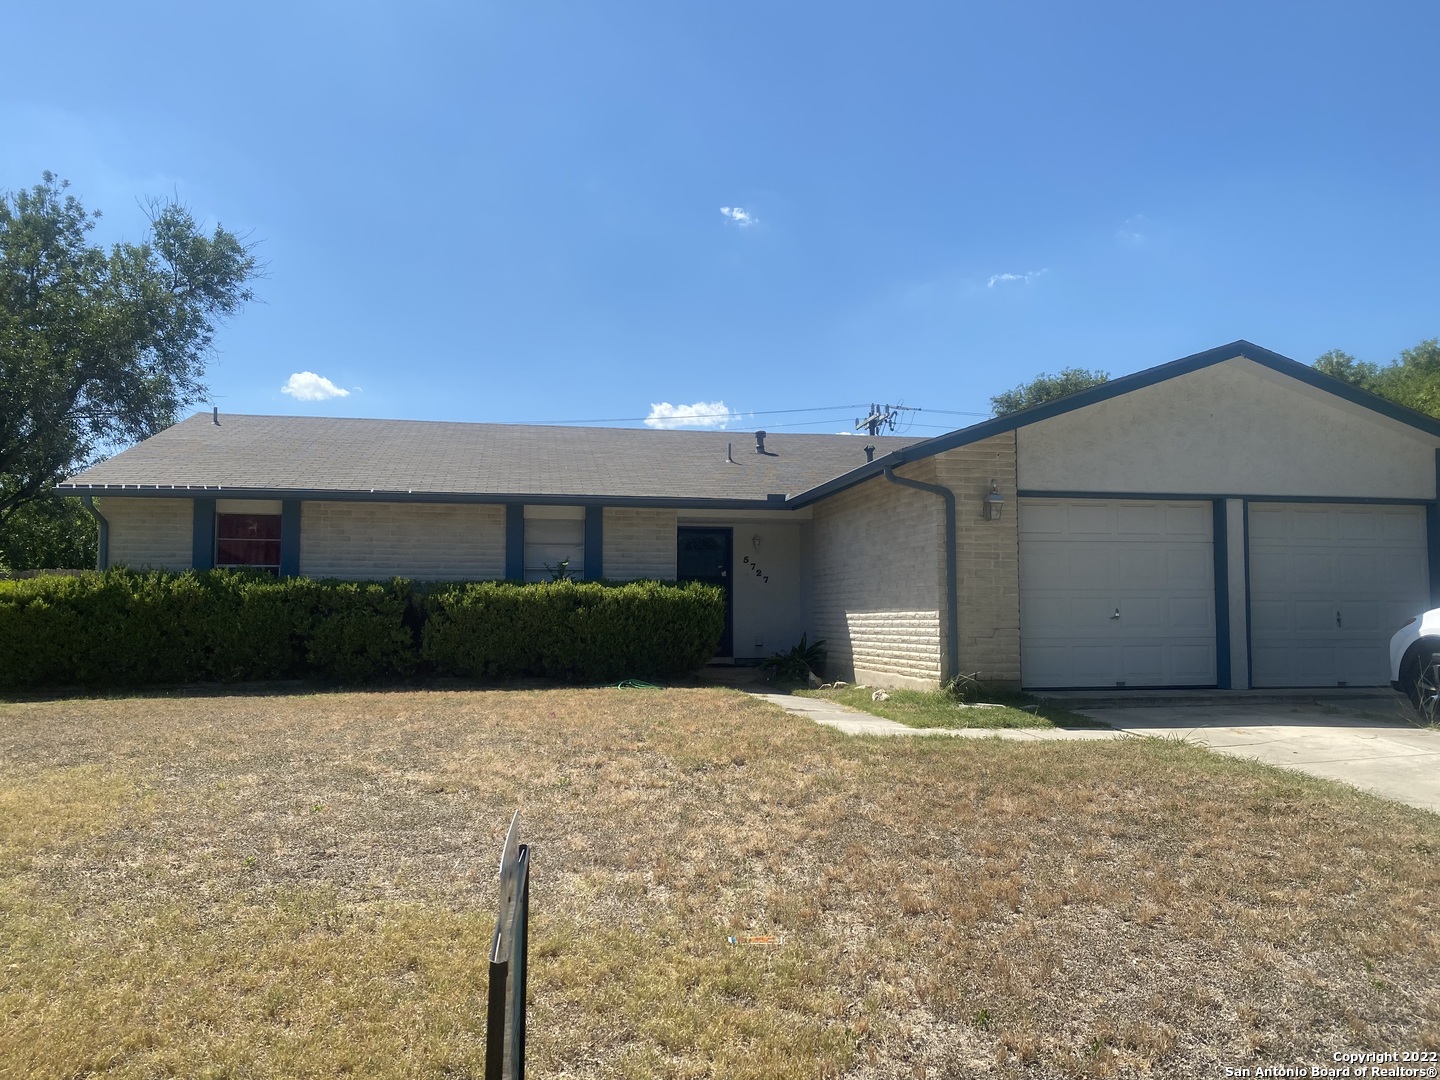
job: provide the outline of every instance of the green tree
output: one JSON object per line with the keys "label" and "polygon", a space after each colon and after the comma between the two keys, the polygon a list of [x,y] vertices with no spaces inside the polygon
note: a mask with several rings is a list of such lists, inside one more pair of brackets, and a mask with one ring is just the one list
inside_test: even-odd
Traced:
{"label": "green tree", "polygon": [[0,572],[65,568],[86,569],[95,567],[97,559],[98,527],[96,520],[84,507],[79,498],[40,498],[21,505],[9,515],[4,530],[0,532]]}
{"label": "green tree", "polygon": [[1415,347],[1403,350],[1398,358],[1384,366],[1360,360],[1340,350],[1331,350],[1317,359],[1313,366],[1317,370],[1417,411],[1440,417],[1440,339],[1433,338],[1421,342]]}
{"label": "green tree", "polygon": [[990,398],[995,416],[1003,416],[1054,400],[1103,384],[1109,380],[1109,375],[1105,371],[1067,368],[1054,375],[1043,373],[1028,383]]}
{"label": "green tree", "polygon": [[[254,297],[250,285],[259,271],[252,247],[218,225],[207,235],[183,204],[152,200],[148,205],[149,230],[141,243],[118,243],[105,250],[87,239],[98,217],[65,191],[70,184],[47,171],[32,189],[0,194],[0,549],[11,549],[10,522],[21,508],[45,496],[57,481],[120,446],[147,437],[174,422],[182,408],[204,398],[203,374],[218,324]],[[80,520],[67,511],[53,520]]]}

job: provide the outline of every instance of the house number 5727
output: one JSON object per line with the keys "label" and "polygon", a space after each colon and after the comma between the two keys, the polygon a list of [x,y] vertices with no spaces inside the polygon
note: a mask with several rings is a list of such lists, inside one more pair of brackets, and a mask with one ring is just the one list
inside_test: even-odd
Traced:
{"label": "house number 5727", "polygon": [[764,573],[758,565],[752,562],[750,556],[747,555],[743,557],[743,563],[747,565],[753,572],[755,576],[761,579],[763,583],[768,583],[769,579],[769,575]]}

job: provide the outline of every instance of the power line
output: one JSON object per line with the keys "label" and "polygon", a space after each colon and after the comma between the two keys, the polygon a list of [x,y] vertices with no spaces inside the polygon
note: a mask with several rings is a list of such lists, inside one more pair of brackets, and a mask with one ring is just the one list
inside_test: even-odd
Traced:
{"label": "power line", "polygon": [[[683,417],[658,418],[653,415],[616,418],[599,418],[568,420],[530,420],[513,422],[518,424],[539,426],[550,425],[582,425],[612,423],[635,423],[658,419],[678,421],[709,419],[740,421],[747,417],[783,415],[823,412],[841,412],[872,407],[865,403],[853,403],[835,406],[777,410],[732,410],[724,412],[693,413]],[[929,413],[940,415],[988,418],[991,412],[947,410],[897,405],[888,407],[894,412]],[[845,422],[841,416],[826,420],[778,423],[769,425],[777,429],[804,426],[818,426]],[[952,430],[952,426],[944,424],[927,424],[911,420],[906,422],[905,427],[919,427]]]}
{"label": "power line", "polygon": [[543,420],[519,421],[514,423],[529,425],[543,425],[547,424],[570,425],[634,422],[656,419],[676,419],[680,420],[733,418],[738,419],[748,416],[774,415],[817,412],[826,411],[831,412],[866,407],[860,404],[848,404],[832,407],[821,407],[797,409],[752,411],[746,410],[735,410],[711,413],[694,413],[681,417],[658,418],[653,415],[619,418],[605,418],[578,420]]}

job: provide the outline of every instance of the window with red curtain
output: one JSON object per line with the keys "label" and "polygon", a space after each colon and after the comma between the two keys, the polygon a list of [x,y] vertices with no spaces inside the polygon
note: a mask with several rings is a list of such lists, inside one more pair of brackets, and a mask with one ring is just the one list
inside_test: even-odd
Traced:
{"label": "window with red curtain", "polygon": [[264,570],[278,575],[280,563],[281,531],[281,515],[218,513],[217,517],[215,566],[220,567],[245,568]]}

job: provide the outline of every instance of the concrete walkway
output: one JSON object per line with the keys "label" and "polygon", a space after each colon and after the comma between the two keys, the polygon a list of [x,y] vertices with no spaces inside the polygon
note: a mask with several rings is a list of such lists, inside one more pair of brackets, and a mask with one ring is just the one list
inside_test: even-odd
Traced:
{"label": "concrete walkway", "polygon": [[1440,732],[1417,727],[1402,714],[1398,697],[1344,703],[1301,701],[1287,703],[1085,708],[1081,711],[1127,735],[1177,738],[1203,745],[1217,752],[1251,759],[1347,783],[1363,790],[1440,814]]}
{"label": "concrete walkway", "polygon": [[1226,700],[1208,703],[1192,698],[1179,702],[1119,707],[1108,701],[1100,708],[1068,700],[1065,706],[1111,726],[1106,729],[917,729],[825,700],[749,690],[756,697],[815,722],[853,735],[997,738],[1018,741],[1057,741],[1152,737],[1178,739],[1202,745],[1218,753],[1247,758],[1337,781],[1403,803],[1440,814],[1440,732],[1420,728],[1408,721],[1396,696],[1319,700],[1306,696],[1285,700]]}
{"label": "concrete walkway", "polygon": [[771,703],[794,714],[806,717],[821,725],[832,727],[852,735],[899,736],[939,736],[969,738],[996,738],[1026,741],[1093,739],[1113,739],[1124,733],[1109,729],[1057,729],[1051,728],[1017,729],[1012,728],[998,729],[979,728],[967,729],[915,728],[827,700],[766,692],[748,691],[753,696]]}

